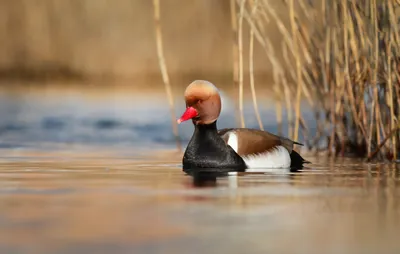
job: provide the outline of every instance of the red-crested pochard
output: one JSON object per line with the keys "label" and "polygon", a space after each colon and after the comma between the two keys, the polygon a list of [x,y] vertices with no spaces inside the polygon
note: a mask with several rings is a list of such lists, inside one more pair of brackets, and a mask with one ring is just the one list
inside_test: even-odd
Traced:
{"label": "red-crested pochard", "polygon": [[249,171],[260,171],[260,169],[275,169],[279,168],[286,169],[298,169],[302,168],[303,164],[309,162],[303,159],[293,148],[294,144],[303,145],[286,138],[277,136],[268,132],[255,129],[243,128],[233,128],[217,130],[217,120],[221,111],[221,100],[218,89],[210,82],[202,80],[196,80],[187,87],[184,94],[186,105],[186,109],[183,115],[176,121],[179,123],[192,119],[195,128],[191,139],[187,147],[183,157],[183,170],[188,173],[193,169],[205,168],[220,171],[236,171],[240,172]]}

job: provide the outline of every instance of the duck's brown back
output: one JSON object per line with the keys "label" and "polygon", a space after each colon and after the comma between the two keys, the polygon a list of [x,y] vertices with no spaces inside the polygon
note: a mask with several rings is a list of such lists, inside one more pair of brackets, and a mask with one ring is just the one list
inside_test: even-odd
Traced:
{"label": "duck's brown back", "polygon": [[287,138],[281,137],[265,131],[255,129],[243,128],[228,128],[219,130],[218,133],[227,144],[230,138],[230,134],[234,133],[236,137],[237,141],[237,152],[240,156],[244,156],[263,153],[270,151],[278,146],[283,146],[291,153],[293,149],[294,144],[303,145]]}

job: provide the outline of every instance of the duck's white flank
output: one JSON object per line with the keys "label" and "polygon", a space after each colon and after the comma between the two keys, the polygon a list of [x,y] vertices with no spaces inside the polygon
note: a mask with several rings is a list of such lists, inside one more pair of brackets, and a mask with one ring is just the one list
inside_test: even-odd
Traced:
{"label": "duck's white flank", "polygon": [[[277,147],[267,152],[262,153],[253,155],[243,156],[242,157],[246,164],[248,168],[245,172],[259,171],[257,170],[262,169],[290,168],[291,160],[289,152],[285,147],[281,146],[277,146]],[[227,144],[232,147],[233,150],[238,151],[238,140],[237,136],[234,132],[230,132]]]}
{"label": "duck's white flank", "polygon": [[278,146],[272,150],[268,152],[253,155],[243,156],[243,159],[248,167],[245,172],[259,171],[257,169],[263,168],[264,169],[286,168],[290,168],[291,160],[290,155],[288,151],[284,146]]}
{"label": "duck's white flank", "polygon": [[238,150],[238,139],[236,133],[232,132],[230,134],[229,132],[229,137],[227,143],[236,153]]}

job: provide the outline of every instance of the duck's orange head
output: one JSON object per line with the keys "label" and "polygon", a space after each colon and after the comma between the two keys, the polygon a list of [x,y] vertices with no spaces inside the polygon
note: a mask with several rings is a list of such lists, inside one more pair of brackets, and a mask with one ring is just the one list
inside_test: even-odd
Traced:
{"label": "duck's orange head", "polygon": [[194,80],[186,89],[184,95],[185,100],[186,104],[186,109],[182,116],[177,120],[178,124],[185,121],[192,119],[194,124],[208,124],[212,123],[217,120],[220,114],[221,110],[221,100],[218,89],[214,86],[211,82],[203,80]]}

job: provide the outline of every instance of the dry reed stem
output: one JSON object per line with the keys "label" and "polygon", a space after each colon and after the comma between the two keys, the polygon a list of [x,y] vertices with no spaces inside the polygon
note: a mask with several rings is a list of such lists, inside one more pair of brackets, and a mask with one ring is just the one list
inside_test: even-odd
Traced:
{"label": "dry reed stem", "polygon": [[164,57],[163,48],[162,36],[160,18],[160,0],[153,0],[154,13],[155,31],[157,50],[159,65],[167,96],[169,104],[171,121],[174,135],[176,140],[177,149],[180,152],[182,148],[177,126],[176,117],[174,110],[174,99],[172,94],[172,90]]}
{"label": "dry reed stem", "polygon": [[372,146],[373,128],[374,124],[373,117],[374,117],[375,105],[376,101],[374,100],[372,100],[372,104],[371,109],[372,109],[370,115],[370,122],[368,138],[368,146],[367,148],[368,158],[371,154]]}
{"label": "dry reed stem", "polygon": [[[387,52],[388,54],[387,58],[388,72],[388,78],[389,96],[390,118],[390,128],[394,128],[395,124],[395,112],[394,114],[395,107],[393,102],[394,102],[393,90],[392,77],[392,72],[391,74],[392,68],[392,58],[391,54],[392,42],[392,33],[390,30],[389,37],[388,48]],[[392,134],[392,142],[393,156],[396,160],[397,156],[397,151],[396,136]],[[392,20],[394,11],[393,10],[393,6],[390,2],[388,3],[389,19]],[[395,29],[395,31],[399,31],[396,28]]]}
{"label": "dry reed stem", "polygon": [[282,135],[283,134],[283,130],[282,119],[283,119],[282,112],[283,114],[282,107],[282,93],[280,88],[278,84],[276,82],[273,86],[273,89],[275,93],[276,97],[275,101],[276,117],[278,129],[278,135]]}
{"label": "dry reed stem", "polygon": [[[396,18],[397,18],[394,11],[394,7],[392,2],[390,1],[388,1],[388,5],[389,17],[390,23],[393,27],[393,31],[399,31],[399,29]],[[396,32],[393,32],[394,37],[395,41],[395,42],[398,46],[400,44],[400,40],[399,37],[400,33]]]}
{"label": "dry reed stem", "polygon": [[[337,94],[337,98],[341,98],[345,97],[345,90],[346,84],[345,82],[341,82],[337,84],[339,92]],[[341,108],[343,104],[343,101],[339,99],[338,100],[336,104],[335,110],[335,114],[339,114]],[[338,77],[340,77],[342,76],[341,73],[338,72]]]}
{"label": "dry reed stem", "polygon": [[[334,75],[335,80],[333,80],[332,79],[330,91],[331,91],[330,97],[331,101],[330,107],[331,120],[332,128],[330,138],[329,146],[329,150],[328,151],[330,156],[333,152],[334,144],[336,132],[336,121],[335,106],[336,88],[336,84],[332,82],[338,81],[339,71],[338,73],[338,68],[339,67],[335,66],[335,77]],[[337,36],[334,36],[333,39],[332,43],[333,45],[337,44],[336,40]],[[337,48],[333,47],[332,47],[333,53],[334,56]],[[335,30],[337,29],[333,28],[333,34],[336,34]]]}
{"label": "dry reed stem", "polygon": [[294,7],[294,0],[290,0],[289,2],[290,10],[290,16],[292,31],[293,45],[293,49],[296,62],[296,66],[297,86],[296,98],[295,115],[295,124],[293,138],[294,140],[298,140],[299,123],[300,119],[300,106],[301,102],[302,82],[302,72],[300,60],[300,56],[298,50],[297,37],[297,27],[295,22]]}
{"label": "dry reed stem", "polygon": [[280,79],[281,83],[283,84],[284,90],[285,99],[287,111],[288,125],[288,136],[289,138],[293,138],[293,123],[292,104],[291,99],[290,90],[288,86],[286,78],[282,75],[281,74]]}
{"label": "dry reed stem", "polygon": [[[231,0],[230,2],[231,20],[231,25],[233,37],[232,55],[233,59],[233,80],[234,88],[237,89],[239,88],[239,53],[237,36],[238,32],[237,24],[237,20],[236,5],[235,0]],[[239,103],[235,101],[235,108],[236,114],[234,115],[238,116],[240,113],[239,107]],[[240,119],[235,119],[237,120],[237,124],[240,124]]]}
{"label": "dry reed stem", "polygon": [[327,29],[327,34],[325,39],[325,43],[324,54],[325,52],[324,58],[325,72],[327,75],[327,83],[325,87],[325,92],[328,93],[329,91],[329,87],[331,83],[331,74],[329,70],[329,65],[331,61],[331,37],[332,29],[330,28]]}
{"label": "dry reed stem", "polygon": [[[400,112],[400,81],[397,86],[395,86],[396,93],[397,103],[397,112]],[[396,121],[399,121],[399,114],[396,119]]]}
{"label": "dry reed stem", "polygon": [[[263,124],[261,120],[260,114],[258,108],[256,93],[256,91],[254,81],[254,32],[252,28],[250,28],[250,32],[249,53],[249,62],[250,82],[250,86],[252,95],[253,105],[254,110],[259,127],[262,130],[264,130]],[[252,16],[253,17],[257,7],[258,1],[259,0],[255,0],[257,1],[254,3],[250,3],[253,5]]]}
{"label": "dry reed stem", "polygon": [[242,36],[243,30],[243,21],[244,9],[246,0],[242,0],[240,6],[239,18],[238,25],[238,40],[239,60],[239,102],[240,120],[240,124],[241,128],[245,128],[245,122],[243,108],[243,78],[243,40]]}
{"label": "dry reed stem", "polygon": [[[359,56],[358,51],[356,37],[354,31],[354,26],[353,22],[348,22],[350,26],[348,30],[349,31],[350,39],[349,38],[350,43],[351,53],[355,54],[354,55],[355,62],[356,68],[356,73],[360,73],[360,65],[358,59],[359,61]],[[345,15],[348,16],[348,13]]]}
{"label": "dry reed stem", "polygon": [[362,19],[357,7],[356,8],[356,4],[353,0],[352,2],[352,6],[354,11],[353,13],[354,13],[357,24],[360,42],[360,48],[365,48],[366,43],[364,39],[364,36],[361,36],[364,34],[363,25]]}
{"label": "dry reed stem", "polygon": [[326,0],[322,0],[321,8],[322,18],[322,23],[323,27],[327,27],[326,11],[327,7],[326,9]]}
{"label": "dry reed stem", "polygon": [[[375,126],[376,135],[377,143],[381,143],[380,140],[379,120],[380,118],[380,108],[378,98],[378,81],[377,79],[379,59],[379,48],[378,33],[378,29],[376,9],[376,0],[372,0],[371,2],[371,6],[370,6],[372,14],[371,15],[372,20],[373,18],[374,42],[374,54],[375,52],[374,59],[373,75],[372,79],[373,93],[374,98],[373,99],[375,107],[374,111],[375,113],[375,121],[373,121],[371,117],[371,123],[376,122],[376,125],[372,124],[371,127],[371,132],[372,134],[374,128],[373,127]],[[371,152],[371,148],[370,147],[369,152]],[[369,145],[372,146],[372,144]]]}
{"label": "dry reed stem", "polygon": [[344,59],[345,67],[345,71],[344,69],[345,74],[345,78],[344,76],[345,81],[345,85],[349,84],[350,83],[349,76],[349,58],[348,39],[348,30],[351,30],[351,28],[347,27],[348,23],[347,16],[348,12],[347,11],[347,0],[342,0],[343,15],[344,20],[343,24],[344,24],[343,30],[344,34],[343,38],[344,48],[344,53],[345,61]]}
{"label": "dry reed stem", "polygon": [[319,57],[323,60],[320,62],[322,62],[320,66],[322,78],[322,82],[323,86],[322,93],[319,95],[323,95],[322,96],[328,93],[329,89],[328,88],[328,74],[326,68],[326,61],[324,57],[323,51],[321,49],[319,52]]}

